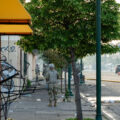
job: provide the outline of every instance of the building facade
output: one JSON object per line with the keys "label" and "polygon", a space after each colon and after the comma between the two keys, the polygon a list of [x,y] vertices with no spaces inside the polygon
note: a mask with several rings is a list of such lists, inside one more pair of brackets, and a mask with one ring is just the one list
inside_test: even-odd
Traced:
{"label": "building facade", "polygon": [[32,54],[26,53],[16,44],[19,39],[20,41],[20,36],[5,36],[7,35],[1,37],[1,44],[2,42],[1,49],[1,54],[5,55],[8,63],[15,67],[17,70],[21,71],[21,72],[23,76],[28,76],[26,77],[30,80],[33,80],[35,77],[35,73],[36,57]]}

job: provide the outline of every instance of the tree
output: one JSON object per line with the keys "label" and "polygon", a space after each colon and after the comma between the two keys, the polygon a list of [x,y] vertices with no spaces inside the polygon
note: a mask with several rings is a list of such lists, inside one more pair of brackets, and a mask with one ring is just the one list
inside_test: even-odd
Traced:
{"label": "tree", "polygon": [[[50,49],[45,51],[44,51],[42,56],[44,61],[46,61],[48,63],[54,63],[55,66],[59,72],[60,77],[61,81],[61,92],[63,92],[63,69],[66,71],[66,68],[68,65],[68,63],[64,56],[57,50]],[[65,83],[66,83],[66,76],[65,78]],[[67,90],[65,89],[65,94]],[[65,84],[65,88],[66,88],[66,84]],[[66,73],[65,71],[65,75]]]}
{"label": "tree", "polygon": [[[82,58],[88,55],[94,54],[96,51],[96,39],[95,41],[96,35],[96,1],[94,0],[40,0],[42,1],[36,0],[32,0],[31,3],[26,4],[26,7],[33,19],[33,21],[32,19],[34,35],[31,37],[27,37],[20,41],[19,42],[18,44],[22,46],[25,50],[30,51],[35,48],[36,48],[42,51],[50,48],[55,49],[57,48],[60,51],[64,51],[65,53],[64,54],[70,57],[70,61],[72,64],[73,72],[75,87],[75,99],[76,105],[77,119],[79,120],[83,120],[82,113],[80,94],[79,87],[79,81],[77,73],[77,71],[75,63],[78,57]],[[119,49],[108,44],[111,40],[116,40],[120,38],[119,29],[120,27],[118,21],[119,8],[119,4],[116,3],[115,0],[106,0],[102,1],[102,37],[101,41],[102,47],[102,53],[112,53],[118,51]]]}
{"label": "tree", "polygon": [[44,61],[48,62],[49,63],[54,63],[57,69],[58,67],[58,69],[61,68],[65,68],[67,65],[68,64],[66,58],[65,60],[64,56],[62,56],[60,52],[56,50],[50,49],[48,50],[47,50],[42,53],[43,55],[42,56]]}

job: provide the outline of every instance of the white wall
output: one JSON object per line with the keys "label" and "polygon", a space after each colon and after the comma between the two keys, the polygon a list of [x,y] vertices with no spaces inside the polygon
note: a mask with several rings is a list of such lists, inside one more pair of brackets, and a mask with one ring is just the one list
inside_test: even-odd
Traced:
{"label": "white wall", "polygon": [[[19,36],[2,36],[2,41],[1,39],[2,43],[1,41],[2,45],[2,54],[4,54],[7,58],[7,62],[14,66],[17,70],[20,70],[20,65],[21,61],[20,63],[20,58],[22,58],[22,65],[21,64],[22,68],[22,75],[24,71],[24,51],[22,51],[22,57],[20,55],[20,50],[19,46],[16,45],[16,42],[21,39],[20,38]],[[31,63],[30,64],[29,68],[28,69],[27,75],[28,79],[33,80],[34,77],[35,79],[35,70],[36,62],[36,58],[35,56],[31,54],[27,54],[27,62]]]}
{"label": "white wall", "polygon": [[36,57],[35,56],[31,54],[27,54],[27,60],[30,64],[28,70],[28,78],[29,80],[33,80],[35,77],[35,71],[36,61]]}
{"label": "white wall", "polygon": [[7,58],[7,62],[14,66],[16,69],[20,70],[20,49],[16,44],[17,41],[21,39],[20,38],[19,36],[3,36],[2,35],[1,40],[2,54],[6,56]]}

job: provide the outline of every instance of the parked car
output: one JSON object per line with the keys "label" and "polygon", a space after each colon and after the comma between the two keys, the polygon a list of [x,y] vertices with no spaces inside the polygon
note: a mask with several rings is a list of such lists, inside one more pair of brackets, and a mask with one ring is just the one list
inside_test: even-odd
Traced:
{"label": "parked car", "polygon": [[115,71],[115,72],[117,75],[120,71],[120,65],[117,65]]}

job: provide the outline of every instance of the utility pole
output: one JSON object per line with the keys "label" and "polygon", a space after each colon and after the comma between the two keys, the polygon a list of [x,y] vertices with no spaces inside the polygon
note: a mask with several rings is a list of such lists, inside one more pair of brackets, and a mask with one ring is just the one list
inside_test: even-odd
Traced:
{"label": "utility pole", "polygon": [[8,60],[7,58],[8,63],[10,63],[9,56],[10,48],[9,39],[10,41],[10,36],[8,34]]}
{"label": "utility pole", "polygon": [[96,107],[97,105],[96,112],[96,120],[102,120],[101,109],[101,0],[96,0],[96,6],[97,4],[96,9],[96,34],[97,32],[96,39],[96,69],[97,67],[96,72]]}
{"label": "utility pole", "polygon": [[1,115],[2,117],[1,112],[2,103],[1,94],[1,81],[2,73],[1,72],[2,72],[1,59],[1,36],[0,34],[0,120],[1,120]]}

